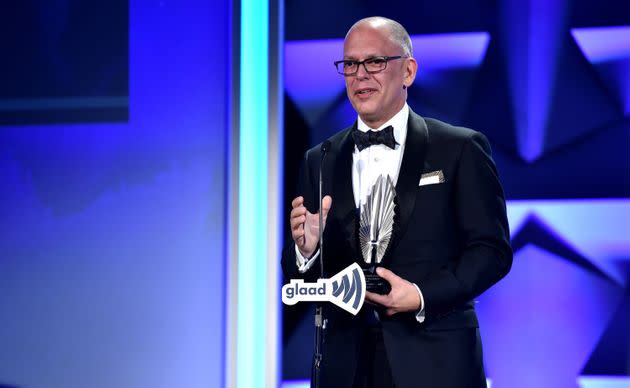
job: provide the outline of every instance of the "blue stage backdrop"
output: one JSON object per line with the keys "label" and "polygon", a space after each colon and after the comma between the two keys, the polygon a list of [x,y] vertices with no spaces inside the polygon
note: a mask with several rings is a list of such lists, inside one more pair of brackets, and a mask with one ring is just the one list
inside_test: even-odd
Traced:
{"label": "blue stage backdrop", "polygon": [[[400,21],[410,32],[420,73],[409,91],[409,104],[417,113],[480,130],[489,137],[508,199],[508,210],[515,258],[511,274],[479,299],[477,309],[480,319],[486,369],[493,388],[563,387],[630,387],[630,175],[630,4],[626,1],[530,0],[411,2],[323,1],[317,2],[297,1],[288,3],[286,15],[285,78],[286,198],[292,198],[299,160],[303,151],[352,123],[356,117],[346,97],[343,78],[336,73],[332,62],[342,58],[343,36],[352,23],[362,17],[381,15]],[[284,307],[284,348],[283,379],[303,382],[309,375],[313,338],[312,317],[307,307]]]}
{"label": "blue stage backdrop", "polygon": [[0,82],[0,315],[0,386],[21,388],[214,387],[223,385],[224,372],[226,149],[229,68],[229,1],[184,0],[180,1],[118,0],[97,5],[90,2],[58,0],[15,2],[1,7],[2,39],[14,46],[2,46]]}

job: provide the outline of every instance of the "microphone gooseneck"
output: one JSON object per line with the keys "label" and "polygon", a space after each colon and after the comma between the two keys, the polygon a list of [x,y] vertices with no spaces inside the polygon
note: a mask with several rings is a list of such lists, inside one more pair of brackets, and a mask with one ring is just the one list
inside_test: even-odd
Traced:
{"label": "microphone gooseneck", "polygon": [[322,173],[324,162],[325,157],[329,149],[331,144],[329,140],[325,140],[322,144],[320,149],[321,155],[319,173],[319,251],[320,273],[320,278],[324,278],[323,257],[323,231],[324,227],[323,220],[323,173]]}
{"label": "microphone gooseneck", "polygon": [[[316,388],[320,388],[320,378],[321,366],[323,358],[322,348],[323,344],[323,332],[327,323],[323,317],[323,311],[321,302],[316,305],[315,312],[315,350],[313,360],[311,382],[311,387]],[[320,274],[320,279],[324,279],[324,269],[323,264],[324,258],[323,245],[323,230],[324,226],[323,219],[323,173],[322,173],[325,157],[331,145],[330,141],[327,140],[322,143],[320,151],[319,182],[319,252]]]}

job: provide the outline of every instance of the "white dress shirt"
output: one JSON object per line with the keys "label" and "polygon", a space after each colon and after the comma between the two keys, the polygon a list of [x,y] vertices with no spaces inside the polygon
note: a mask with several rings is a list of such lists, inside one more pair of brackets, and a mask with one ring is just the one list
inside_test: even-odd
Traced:
{"label": "white dress shirt", "polygon": [[[397,143],[394,149],[381,144],[367,147],[360,151],[354,146],[352,169],[352,183],[355,205],[359,208],[365,202],[370,190],[378,177],[382,175],[389,175],[395,185],[397,181],[405,145],[409,112],[409,108],[406,103],[401,110],[388,121],[374,131],[379,131],[391,125],[393,129],[394,137]],[[296,245],[296,263],[300,272],[306,272],[313,264],[319,255],[318,251],[309,259],[304,258]],[[420,323],[424,321],[424,300],[419,287],[414,284],[420,295],[421,307],[420,311],[416,314],[416,318]],[[358,117],[357,122],[357,127],[359,131],[365,132],[373,130]]]}

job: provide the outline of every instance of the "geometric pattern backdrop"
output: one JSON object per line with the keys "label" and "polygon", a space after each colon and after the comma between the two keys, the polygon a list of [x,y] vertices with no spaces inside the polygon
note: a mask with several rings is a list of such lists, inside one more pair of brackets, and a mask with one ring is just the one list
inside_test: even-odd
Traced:
{"label": "geometric pattern backdrop", "polygon": [[[479,298],[477,309],[480,318],[486,368],[493,387],[630,387],[630,167],[630,3],[605,1],[597,8],[585,1],[501,0],[491,5],[483,1],[481,11],[470,9],[470,22],[459,22],[457,15],[442,22],[412,23],[409,14],[432,14],[423,6],[405,2],[394,10],[354,2],[357,8],[353,14],[340,5],[339,15],[329,16],[331,26],[338,22],[337,32],[326,26],[320,38],[306,31],[308,22],[287,6],[287,34],[291,40],[285,43],[285,154],[286,198],[292,198],[296,166],[304,150],[354,122],[356,116],[345,95],[343,79],[335,71],[331,62],[341,58],[344,32],[356,19],[377,14],[400,20],[410,32],[420,72],[409,92],[409,105],[419,114],[478,129],[489,137],[507,197],[512,242],[515,253],[513,269],[506,278]],[[285,348],[283,374],[287,380],[309,378],[312,342],[312,318],[307,307],[284,309]],[[431,10],[459,9],[467,13],[471,5],[453,0]],[[317,20],[317,11],[307,8],[301,12]],[[300,20],[307,25],[299,29]]]}

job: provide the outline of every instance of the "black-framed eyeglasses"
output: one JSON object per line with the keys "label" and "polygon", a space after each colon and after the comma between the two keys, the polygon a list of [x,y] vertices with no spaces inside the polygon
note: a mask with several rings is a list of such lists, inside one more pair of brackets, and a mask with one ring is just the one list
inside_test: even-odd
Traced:
{"label": "black-framed eyeglasses", "polygon": [[385,70],[389,61],[407,57],[399,56],[380,56],[366,59],[362,61],[348,60],[343,60],[335,61],[334,64],[338,73],[347,76],[355,75],[358,71],[360,65],[363,65],[367,73],[373,74]]}

